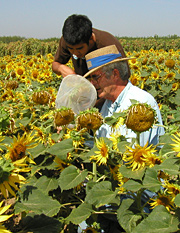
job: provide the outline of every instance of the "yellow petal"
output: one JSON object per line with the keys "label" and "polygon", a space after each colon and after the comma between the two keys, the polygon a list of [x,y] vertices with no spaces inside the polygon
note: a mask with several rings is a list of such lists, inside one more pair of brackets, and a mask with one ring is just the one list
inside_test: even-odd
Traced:
{"label": "yellow petal", "polygon": [[11,205],[7,205],[5,206],[0,208],[0,215],[1,215],[9,209]]}
{"label": "yellow petal", "polygon": [[4,215],[0,216],[0,222],[3,222],[7,220],[14,215],[12,214],[10,215]]}
{"label": "yellow petal", "polygon": [[9,185],[10,184],[6,181],[4,181],[4,185],[9,192],[10,194],[11,192],[11,196],[12,194],[15,198],[16,196],[16,195],[14,191],[13,191]]}
{"label": "yellow petal", "polygon": [[7,195],[8,197],[7,193],[8,194],[5,188],[3,183],[1,184],[0,185],[0,189],[4,197],[7,199]]}

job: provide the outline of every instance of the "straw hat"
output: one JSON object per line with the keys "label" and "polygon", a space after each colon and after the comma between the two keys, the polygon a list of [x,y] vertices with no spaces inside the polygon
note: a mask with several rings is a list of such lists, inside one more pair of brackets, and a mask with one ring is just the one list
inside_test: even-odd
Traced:
{"label": "straw hat", "polygon": [[111,45],[109,46],[108,46],[95,50],[94,51],[89,53],[85,56],[86,60],[87,66],[89,70],[84,76],[85,77],[89,76],[90,74],[99,69],[102,67],[115,62],[119,61],[123,61],[131,59],[135,59],[134,58],[130,58],[124,57],[123,59],[121,54],[115,45]]}

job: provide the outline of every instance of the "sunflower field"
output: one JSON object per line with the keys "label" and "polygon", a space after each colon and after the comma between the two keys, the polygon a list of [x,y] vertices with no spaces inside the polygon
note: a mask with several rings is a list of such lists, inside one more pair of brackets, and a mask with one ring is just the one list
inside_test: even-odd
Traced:
{"label": "sunflower field", "polygon": [[[125,113],[116,113],[110,118],[104,119],[96,108],[88,109],[75,115],[72,109],[64,107],[60,109],[55,109],[55,100],[62,77],[54,74],[51,69],[53,58],[52,53],[30,55],[20,54],[5,54],[0,57],[0,190],[0,232],[24,233],[29,232],[39,233],[82,232],[108,232],[108,219],[114,220],[114,225],[118,222],[121,227],[121,232],[133,233],[146,232],[163,232],[168,233],[180,231],[180,143],[180,49],[155,49],[151,48],[147,50],[131,51],[127,52],[127,56],[136,57],[129,61],[131,72],[130,80],[135,85],[151,93],[157,101],[162,115],[165,130],[165,134],[160,137],[159,145],[155,148],[153,145],[141,147],[135,138],[130,144],[116,129],[121,125],[128,124],[127,115],[133,119],[134,113],[133,108]],[[114,131],[110,138],[98,138],[94,137],[96,130],[105,122],[110,125]],[[134,103],[133,107],[145,118],[148,113],[151,117],[149,128],[153,127],[154,117],[152,110],[146,105]],[[67,64],[72,67],[71,61]],[[81,224],[86,222],[86,226]]]}

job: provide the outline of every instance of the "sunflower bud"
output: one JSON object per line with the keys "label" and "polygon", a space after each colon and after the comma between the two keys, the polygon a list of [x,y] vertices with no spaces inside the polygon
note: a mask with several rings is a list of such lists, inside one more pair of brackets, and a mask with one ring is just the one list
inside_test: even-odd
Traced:
{"label": "sunflower bud", "polygon": [[138,103],[140,104],[136,104],[129,107],[125,124],[126,124],[127,128],[131,129],[135,132],[142,132],[146,131],[150,128],[151,128],[153,124],[155,121],[155,111],[151,108],[152,107],[146,104],[144,104]]}
{"label": "sunflower bud", "polygon": [[80,129],[85,128],[89,129],[96,130],[103,124],[103,118],[99,112],[98,109],[94,108],[92,108],[92,109],[80,112],[80,113],[76,120],[77,120],[77,124]]}
{"label": "sunflower bud", "polygon": [[73,113],[72,109],[64,107],[60,108],[62,109],[57,109],[54,115],[54,121],[56,126],[60,126],[69,124],[70,123],[74,120],[74,111]]}
{"label": "sunflower bud", "polygon": [[49,102],[50,98],[50,94],[46,91],[42,90],[43,91],[35,92],[33,93],[32,98],[33,101],[38,104],[47,104]]}

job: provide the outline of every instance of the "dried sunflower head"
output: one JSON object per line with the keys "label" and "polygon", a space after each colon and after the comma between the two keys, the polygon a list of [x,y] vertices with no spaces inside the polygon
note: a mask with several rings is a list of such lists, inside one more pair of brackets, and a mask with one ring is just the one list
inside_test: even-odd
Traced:
{"label": "dried sunflower head", "polygon": [[43,90],[36,92],[33,93],[32,98],[33,101],[38,104],[46,104],[48,103],[50,99],[50,95],[47,91]]}
{"label": "dried sunflower head", "polygon": [[142,132],[146,131],[151,128],[155,121],[155,119],[156,115],[154,110],[151,106],[146,104],[139,103],[130,106],[127,111],[127,115],[125,123],[127,127],[135,132]]}
{"label": "dried sunflower head", "polygon": [[61,108],[56,110],[54,116],[54,122],[56,126],[61,126],[66,125],[70,123],[74,120],[74,113],[71,108],[63,107]]}
{"label": "dried sunflower head", "polygon": [[101,114],[100,114],[98,109],[94,108],[91,108],[91,109],[84,111],[80,112],[80,113],[76,119],[76,121],[78,128],[82,129],[83,128],[87,128],[89,131],[89,129],[96,130],[103,124],[103,118]]}
{"label": "dried sunflower head", "polygon": [[10,89],[14,90],[17,89],[19,85],[17,81],[15,80],[10,80],[6,83],[5,87],[6,89]]}

